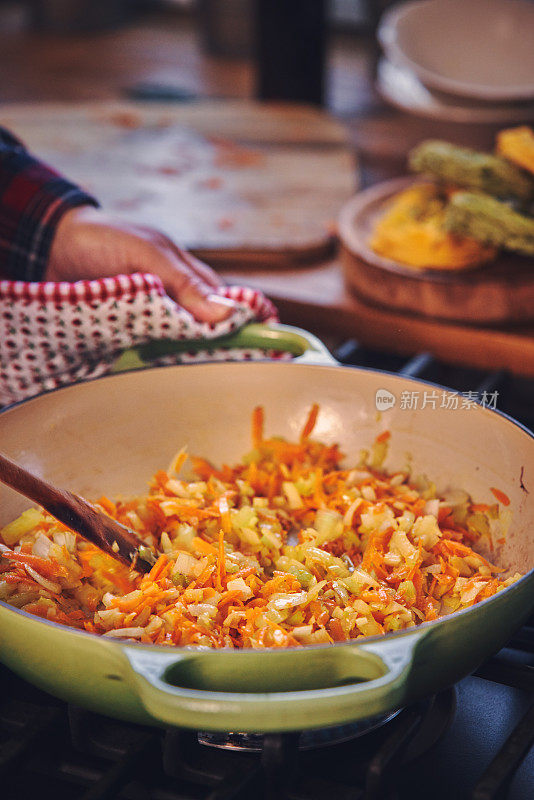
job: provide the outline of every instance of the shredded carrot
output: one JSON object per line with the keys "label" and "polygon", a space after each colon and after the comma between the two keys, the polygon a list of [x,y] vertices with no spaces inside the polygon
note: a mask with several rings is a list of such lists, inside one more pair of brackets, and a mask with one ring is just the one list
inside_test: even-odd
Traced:
{"label": "shredded carrot", "polygon": [[506,506],[510,506],[510,498],[503,492],[497,488],[491,487],[490,490],[499,502]]}
{"label": "shredded carrot", "polygon": [[32,567],[38,572],[44,576],[53,579],[59,577],[66,577],[68,573],[65,567],[58,563],[50,560],[33,555],[22,553],[18,553],[8,550],[3,550],[2,556],[11,560],[20,562],[28,565]]}
{"label": "shredded carrot", "polygon": [[201,587],[205,586],[208,583],[215,571],[215,566],[212,564],[206,567],[194,583],[196,586]]}
{"label": "shredded carrot", "polygon": [[[167,646],[254,647],[295,647],[307,644],[339,642],[413,626],[489,598],[515,578],[502,579],[501,570],[477,552],[481,514],[490,523],[499,514],[499,506],[466,501],[464,516],[399,472],[394,475],[369,465],[344,469],[339,446],[312,440],[320,408],[312,404],[297,442],[265,437],[263,408],[258,406],[252,414],[252,453],[239,464],[217,467],[201,457],[190,458],[197,478],[190,482],[174,479],[186,459],[185,449],[176,454],[167,471],[159,470],[149,483],[149,494],[117,500],[102,496],[98,502],[105,512],[121,523],[134,526],[145,543],[164,551],[147,575],[131,571],[80,537],[60,539],[57,532],[69,530],[45,516],[14,548],[0,547],[0,587],[3,597],[38,616],[99,635],[135,631],[137,641]],[[42,536],[50,541],[49,557],[34,555],[35,538],[40,537],[38,552],[45,552]],[[427,512],[429,497],[440,501],[436,517]],[[511,503],[502,491],[491,489],[500,504]],[[383,430],[374,441],[379,444],[389,441],[391,433]],[[484,535],[484,547],[492,549],[493,543]]]}
{"label": "shredded carrot", "polygon": [[221,518],[221,522],[222,528],[224,533],[228,534],[231,532],[232,526],[231,518],[228,504],[228,500],[226,496],[222,496],[219,501],[219,509]]}
{"label": "shredded carrot", "polygon": [[33,587],[37,585],[35,581],[29,577],[15,572],[8,573],[4,573],[1,580],[7,583],[14,584],[25,583]]}
{"label": "shredded carrot", "polygon": [[216,547],[198,536],[193,539],[193,548],[197,551],[206,555],[217,555],[218,551]]}
{"label": "shredded carrot", "polygon": [[386,430],[377,436],[375,441],[378,443],[382,443],[387,441],[390,439],[391,435],[390,431]]}
{"label": "shredded carrot", "polygon": [[218,565],[218,572],[219,586],[222,587],[223,583],[226,573],[225,561],[224,538],[224,531],[221,529],[219,533]]}
{"label": "shredded carrot", "polygon": [[193,468],[197,475],[203,479],[207,480],[212,477],[221,477],[220,473],[208,460],[193,456],[191,459]]}
{"label": "shredded carrot", "polygon": [[101,568],[99,572],[102,577],[106,579],[123,592],[126,593],[130,592],[134,587],[133,583],[126,577],[118,571]]}
{"label": "shredded carrot", "polygon": [[252,439],[253,445],[256,449],[260,449],[263,439],[264,416],[263,407],[259,406],[254,409],[252,417]]}
{"label": "shredded carrot", "polygon": [[155,581],[160,575],[163,569],[167,563],[167,557],[165,554],[161,554],[154,565],[148,575],[148,581]]}
{"label": "shredded carrot", "polygon": [[105,496],[101,496],[97,503],[99,505],[111,516],[115,516],[116,512],[116,505],[110,499]]}
{"label": "shredded carrot", "polygon": [[177,474],[179,473],[182,467],[187,459],[187,453],[184,447],[177,455],[170,466],[169,470]]}
{"label": "shredded carrot", "polygon": [[301,433],[300,439],[301,443],[306,441],[312,432],[316,424],[317,419],[319,411],[319,405],[316,403],[314,403],[309,413],[306,421]]}
{"label": "shredded carrot", "polygon": [[238,571],[237,573],[232,574],[232,579],[241,578],[245,578],[251,575],[256,571],[256,567],[252,566],[250,566]]}
{"label": "shredded carrot", "polygon": [[348,638],[343,630],[339,619],[333,619],[329,624],[328,628],[331,635],[334,641],[344,641]]}

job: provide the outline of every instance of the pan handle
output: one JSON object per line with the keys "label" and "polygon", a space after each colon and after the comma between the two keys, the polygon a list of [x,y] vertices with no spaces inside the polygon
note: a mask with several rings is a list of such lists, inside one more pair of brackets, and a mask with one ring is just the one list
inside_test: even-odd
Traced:
{"label": "pan handle", "polygon": [[125,677],[149,715],[160,724],[181,726],[203,730],[230,730],[244,732],[262,732],[292,730],[338,725],[386,713],[402,706],[408,698],[407,688],[416,649],[425,633],[410,631],[407,635],[366,643],[286,650],[190,650],[168,653],[134,645],[121,645],[130,669]]}
{"label": "pan handle", "polygon": [[276,323],[251,323],[228,335],[212,339],[186,340],[155,340],[124,351],[115,363],[112,369],[113,373],[149,367],[153,361],[164,356],[222,348],[267,349],[294,354],[294,363],[303,363],[327,365],[338,364],[325,346],[316,336],[300,328]]}

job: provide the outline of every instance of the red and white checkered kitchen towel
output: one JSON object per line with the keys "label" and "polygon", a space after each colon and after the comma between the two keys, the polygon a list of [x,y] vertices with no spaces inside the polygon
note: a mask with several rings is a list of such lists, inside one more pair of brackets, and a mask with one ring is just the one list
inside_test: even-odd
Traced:
{"label": "red and white checkered kitchen towel", "polygon": [[[28,283],[19,281],[0,280],[0,406],[4,406],[52,389],[75,382],[94,378],[109,372],[117,356],[125,349],[157,339],[187,340],[208,339],[228,334],[250,321],[273,321],[277,319],[275,307],[262,294],[252,289],[232,286],[220,289],[218,293],[237,302],[237,308],[228,319],[216,324],[198,322],[186,311],[168,297],[159,278],[146,272],[88,281]],[[209,353],[209,360],[263,357],[262,351],[221,351]],[[207,360],[206,352],[167,357],[164,362]]]}

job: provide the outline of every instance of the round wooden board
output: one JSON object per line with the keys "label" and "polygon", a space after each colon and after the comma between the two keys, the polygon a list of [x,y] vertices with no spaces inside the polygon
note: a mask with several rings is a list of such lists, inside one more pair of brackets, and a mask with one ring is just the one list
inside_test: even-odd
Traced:
{"label": "round wooden board", "polygon": [[394,195],[420,179],[409,177],[385,182],[360,192],[345,205],[339,217],[339,235],[341,243],[341,257],[347,286],[363,299],[381,306],[434,318],[482,324],[523,323],[534,319],[534,259],[506,252],[501,254],[492,262],[470,270],[424,270],[412,268],[379,256],[371,250],[368,244],[375,222]]}

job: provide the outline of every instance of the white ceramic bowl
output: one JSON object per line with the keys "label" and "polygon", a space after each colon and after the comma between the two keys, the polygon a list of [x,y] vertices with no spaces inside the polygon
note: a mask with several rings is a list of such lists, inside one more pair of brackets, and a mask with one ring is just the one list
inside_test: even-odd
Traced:
{"label": "white ceramic bowl", "polygon": [[376,87],[383,99],[403,111],[423,117],[463,124],[494,125],[509,126],[519,124],[531,124],[534,119],[534,97],[531,101],[488,102],[446,93],[431,89],[422,82],[412,70],[391,61],[383,55],[378,64]]}
{"label": "white ceramic bowl", "polygon": [[383,16],[378,33],[380,43],[391,60],[414,71],[425,85],[452,94],[488,101],[502,101],[526,100],[534,97],[534,3],[524,0],[418,0],[394,6]]}

